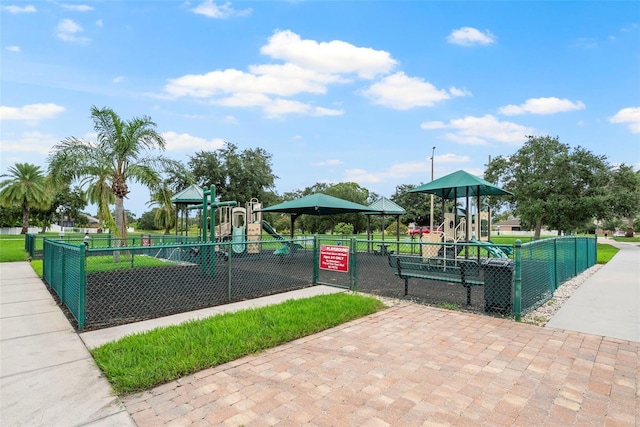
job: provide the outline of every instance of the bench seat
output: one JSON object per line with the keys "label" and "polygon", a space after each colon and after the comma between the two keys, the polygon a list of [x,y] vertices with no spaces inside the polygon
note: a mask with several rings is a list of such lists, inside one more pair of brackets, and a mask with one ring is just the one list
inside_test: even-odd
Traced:
{"label": "bench seat", "polygon": [[424,258],[420,256],[398,255],[389,254],[388,258],[390,266],[397,270],[394,274],[403,279],[405,283],[405,295],[408,295],[408,284],[409,278],[446,282],[449,283],[458,283],[467,288],[467,303],[470,304],[470,286],[481,286],[485,283],[481,278],[481,268],[477,260],[469,259],[435,258]]}

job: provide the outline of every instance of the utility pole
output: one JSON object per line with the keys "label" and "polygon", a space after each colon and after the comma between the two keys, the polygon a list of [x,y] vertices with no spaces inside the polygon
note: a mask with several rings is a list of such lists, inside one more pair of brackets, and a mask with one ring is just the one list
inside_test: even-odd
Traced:
{"label": "utility pole", "polygon": [[[434,212],[434,196],[432,193],[430,196],[430,233],[434,233],[434,218],[433,220]],[[434,179],[434,159],[435,149],[435,145],[432,149],[431,164],[431,181],[435,180]]]}

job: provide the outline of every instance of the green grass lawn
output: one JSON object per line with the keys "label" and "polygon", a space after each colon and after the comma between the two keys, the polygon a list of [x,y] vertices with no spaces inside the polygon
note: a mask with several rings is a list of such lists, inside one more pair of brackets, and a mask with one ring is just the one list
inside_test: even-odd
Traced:
{"label": "green grass lawn", "polygon": [[298,300],[292,300],[276,305],[224,314],[175,326],[165,327],[123,338],[117,341],[105,344],[91,351],[93,357],[117,393],[126,394],[146,389],[212,367],[324,330],[383,309],[384,305],[377,299],[354,294],[339,293]]}
{"label": "green grass lawn", "polygon": [[120,270],[133,268],[156,267],[174,266],[177,265],[173,262],[142,255],[136,255],[132,256],[123,251],[120,257],[119,262],[115,262],[113,255],[93,256],[87,258],[86,269],[87,272],[94,272]]}
{"label": "green grass lawn", "polygon": [[597,243],[597,261],[596,259],[597,264],[605,264],[610,261],[613,257],[619,250],[619,249],[609,244],[603,243]]}
{"label": "green grass lawn", "polygon": [[24,235],[0,235],[0,262],[8,262],[23,261],[28,258],[28,254],[24,250]]}

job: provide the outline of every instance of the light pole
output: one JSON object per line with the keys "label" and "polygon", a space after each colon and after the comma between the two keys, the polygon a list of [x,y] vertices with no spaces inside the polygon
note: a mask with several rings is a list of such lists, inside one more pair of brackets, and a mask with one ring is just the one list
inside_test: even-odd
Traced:
{"label": "light pole", "polygon": [[[434,233],[433,225],[434,227],[434,222],[433,218],[434,214],[434,196],[432,192],[430,199],[430,233]],[[432,149],[431,164],[431,181],[435,180],[434,179],[434,159],[435,149],[435,145]]]}
{"label": "light pole", "polygon": [[60,224],[60,228],[59,235],[60,239],[63,239],[64,237],[63,220],[63,215],[64,209],[62,205],[61,205],[56,208],[56,212],[58,215],[59,220]]}

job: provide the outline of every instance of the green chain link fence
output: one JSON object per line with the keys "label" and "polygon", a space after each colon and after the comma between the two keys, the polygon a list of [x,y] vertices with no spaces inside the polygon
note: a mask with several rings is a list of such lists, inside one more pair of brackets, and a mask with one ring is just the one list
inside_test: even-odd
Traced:
{"label": "green chain link fence", "polygon": [[55,291],[61,301],[68,309],[78,324],[78,329],[82,329],[85,324],[85,309],[86,305],[85,296],[86,285],[85,264],[85,253],[86,249],[84,245],[75,245],[59,241],[44,239],[43,277],[46,284]]}
{"label": "green chain link fence", "polygon": [[44,280],[68,307],[81,329],[86,327],[99,328],[229,303],[321,284],[387,297],[406,299],[432,305],[516,318],[548,301],[561,283],[592,266],[596,261],[596,239],[579,237],[548,239],[510,246],[476,242],[458,244],[421,242],[408,239],[404,241],[362,240],[346,236],[207,243],[158,235],[136,236],[137,245],[113,247],[114,241],[92,240],[88,248],[78,240],[72,243],[47,238],[44,243]]}
{"label": "green chain link fence", "polygon": [[[78,329],[106,327],[239,301],[311,286],[313,279],[313,244],[308,248],[297,240],[230,241],[221,243],[201,243],[184,240],[180,243],[167,244],[167,236],[152,236],[148,241],[145,235],[144,246],[93,247],[85,248],[84,243],[74,244],[45,239],[45,282],[54,290],[76,319]],[[78,302],[70,296],[76,294],[76,274],[66,265],[74,261],[76,268],[82,268],[81,311],[77,310]],[[72,260],[61,248],[73,250],[82,255]]]}
{"label": "green chain link fence", "polygon": [[596,264],[597,260],[597,238],[581,237],[562,237],[537,240],[520,245],[516,244],[516,261],[520,266],[520,310],[514,313],[517,319],[522,314],[532,311],[552,298],[554,292],[561,284],[574,277]]}

